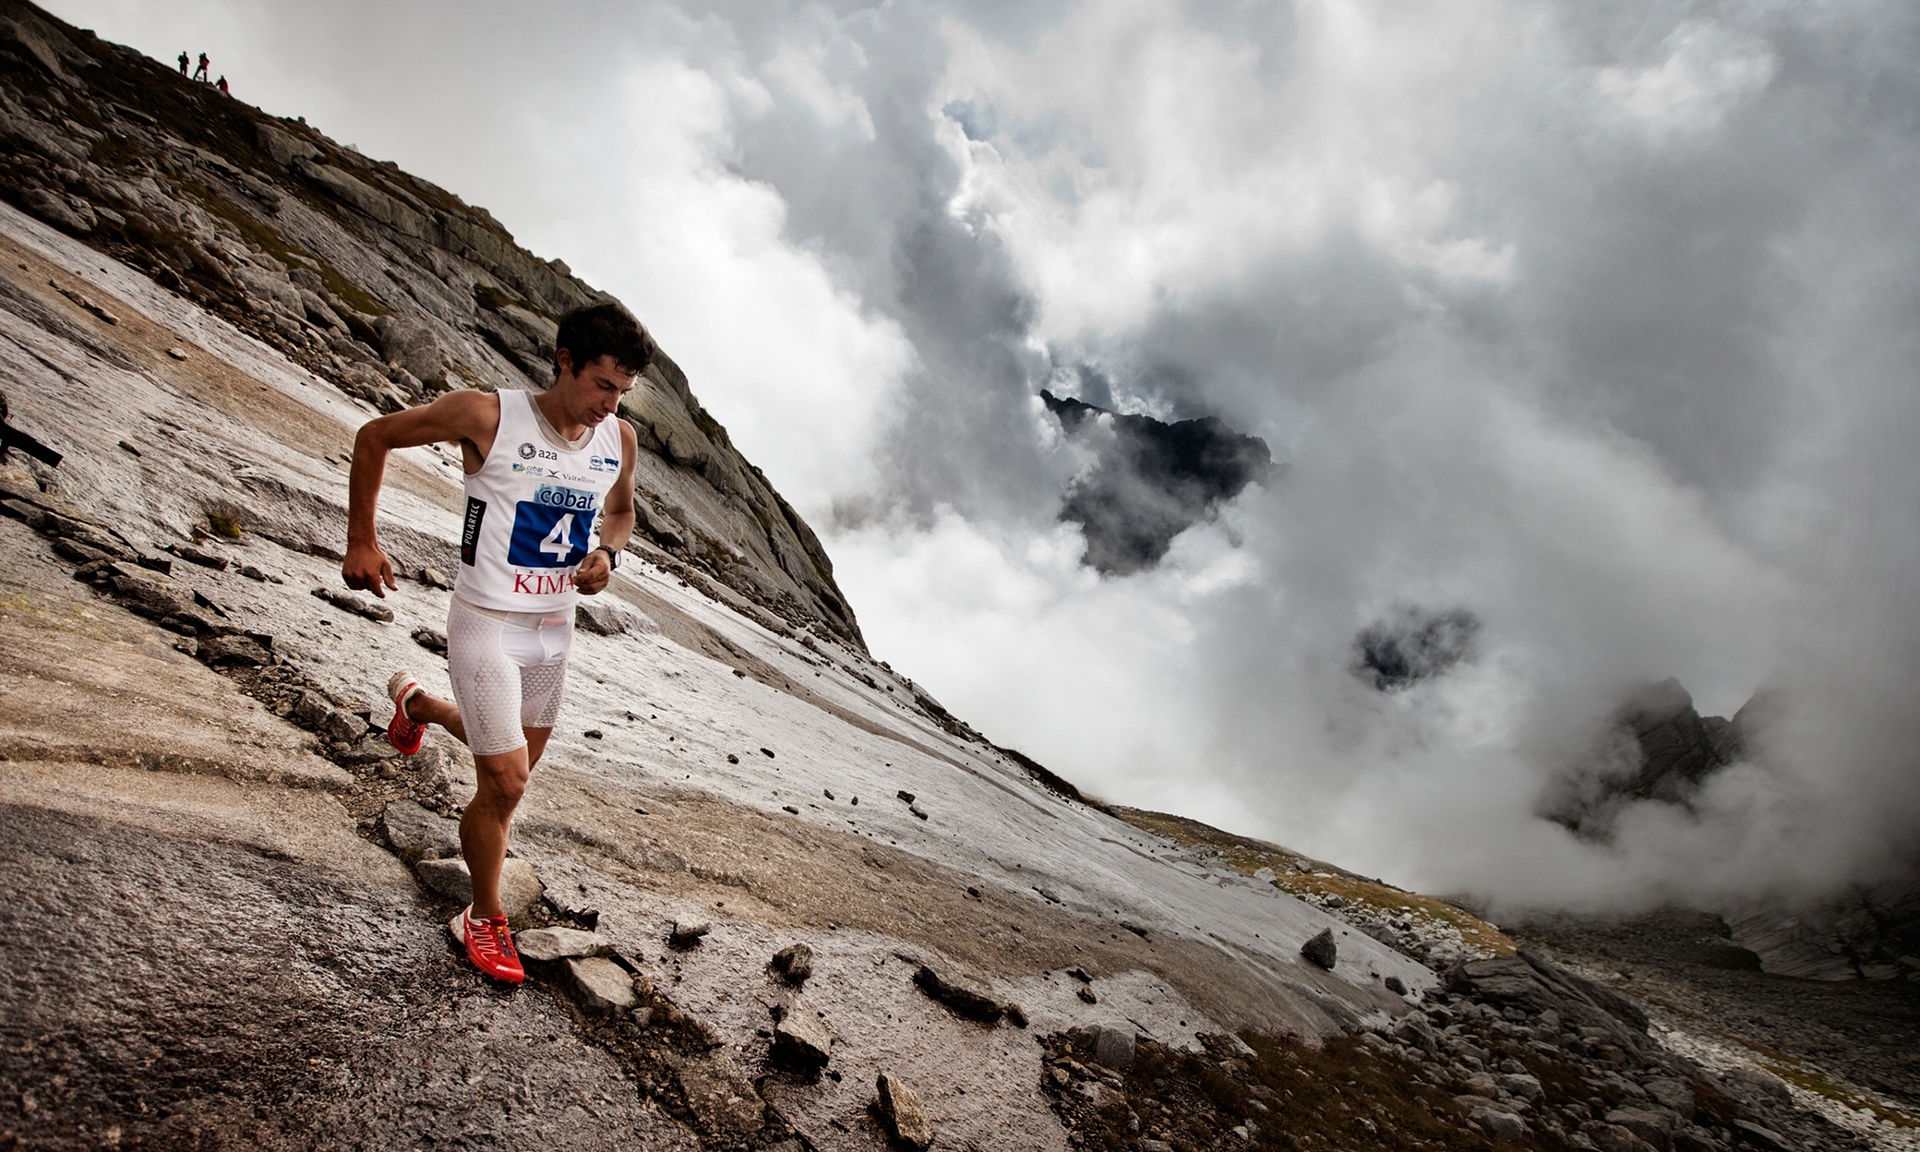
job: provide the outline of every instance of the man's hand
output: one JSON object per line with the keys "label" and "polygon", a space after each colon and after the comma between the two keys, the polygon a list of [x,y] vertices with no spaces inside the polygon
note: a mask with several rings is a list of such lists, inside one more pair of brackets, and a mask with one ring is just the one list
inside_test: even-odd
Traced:
{"label": "man's hand", "polygon": [[385,589],[397,590],[398,586],[388,557],[377,544],[349,545],[342,567],[342,575],[349,588],[361,591],[370,591],[378,597],[384,599]]}
{"label": "man's hand", "polygon": [[581,561],[574,574],[575,590],[584,595],[594,595],[605,589],[611,580],[612,568],[608,555],[597,547]]}

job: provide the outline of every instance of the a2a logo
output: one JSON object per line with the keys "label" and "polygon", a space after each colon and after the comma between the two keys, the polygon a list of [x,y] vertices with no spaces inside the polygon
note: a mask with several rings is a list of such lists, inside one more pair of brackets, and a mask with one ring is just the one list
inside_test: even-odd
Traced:
{"label": "a2a logo", "polygon": [[542,449],[529,442],[524,442],[519,445],[517,452],[522,460],[531,460],[537,457],[546,460],[557,460],[557,453],[550,450]]}

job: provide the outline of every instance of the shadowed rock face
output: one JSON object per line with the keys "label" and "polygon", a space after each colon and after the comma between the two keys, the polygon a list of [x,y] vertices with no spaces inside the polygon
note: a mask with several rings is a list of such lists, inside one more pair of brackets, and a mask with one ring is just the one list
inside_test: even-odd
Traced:
{"label": "shadowed rock face", "polygon": [[1464,609],[1431,612],[1413,607],[1402,607],[1386,618],[1364,628],[1355,636],[1352,672],[1382,692],[1398,691],[1445,672],[1460,662],[1471,657],[1481,624],[1475,615]]}
{"label": "shadowed rock face", "polygon": [[1125,575],[1152,568],[1164,557],[1174,537],[1274,470],[1268,446],[1259,438],[1236,433],[1215,416],[1168,424],[1145,416],[1118,414],[1075,399],[1058,397],[1043,389],[1041,397],[1067,434],[1095,446],[1098,463],[1070,489],[1059,518],[1082,526],[1088,543],[1084,563],[1105,575]]}
{"label": "shadowed rock face", "polygon": [[[117,257],[286,355],[371,408],[389,412],[458,387],[537,389],[549,384],[557,318],[573,307],[608,298],[556,260],[541,260],[522,248],[488,212],[389,164],[370,160],[296,120],[277,119],[128,49],[73,28],[29,4],[3,0],[0,20],[0,197],[59,230]],[[819,540],[695,399],[681,370],[663,353],[622,406],[646,451],[635,472],[640,534],[690,568],[687,579],[714,579],[741,598],[794,624],[814,624],[859,648],[861,636]]]}
{"label": "shadowed rock face", "polygon": [[1619,812],[1628,804],[1650,801],[1689,808],[1708,776],[1745,756],[1756,712],[1766,708],[1764,697],[1756,696],[1732,719],[1699,716],[1689,694],[1677,680],[1670,678],[1643,689],[1616,712],[1614,724],[1593,756],[1554,782],[1542,804],[1542,814],[1586,838],[1608,840]]}

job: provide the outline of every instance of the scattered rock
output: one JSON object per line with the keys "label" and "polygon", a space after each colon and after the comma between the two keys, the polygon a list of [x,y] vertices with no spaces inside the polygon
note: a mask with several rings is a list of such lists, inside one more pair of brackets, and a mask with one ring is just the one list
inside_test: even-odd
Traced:
{"label": "scattered rock", "polygon": [[390,623],[395,618],[392,610],[384,606],[369,603],[359,597],[343,592],[322,587],[313,589],[312,595],[337,607],[377,622]]}
{"label": "scattered rock", "polygon": [[1619,1108],[1608,1112],[1604,1118],[1605,1122],[1625,1129],[1646,1142],[1657,1147],[1665,1147],[1676,1125],[1677,1118],[1671,1113],[1661,1109]]}
{"label": "scattered rock", "polygon": [[325,741],[351,744],[357,742],[368,731],[368,725],[360,716],[342,709],[330,709],[324,718],[314,729]]}
{"label": "scattered rock", "polygon": [[737,764],[740,762],[737,754],[728,753],[726,757],[727,762],[730,764]]}
{"label": "scattered rock", "polygon": [[178,347],[170,347],[167,351],[167,355],[177,361],[184,361],[188,358],[188,354],[185,349]]}
{"label": "scattered rock", "polygon": [[987,1023],[995,1023],[1006,1014],[1006,1005],[988,992],[962,980],[942,974],[929,965],[922,963],[917,970],[912,980],[924,993],[945,1005],[959,1015]]}
{"label": "scattered rock", "polygon": [[448,641],[444,633],[424,625],[415,628],[411,634],[412,639],[422,647],[435,654],[444,657],[448,650]]}
{"label": "scattered rock", "polygon": [[914,1090],[890,1072],[883,1072],[877,1077],[878,1111],[889,1136],[900,1145],[917,1151],[927,1149],[932,1142],[934,1134],[930,1120]]}
{"label": "scattered rock", "polygon": [[588,1010],[602,1013],[624,1011],[635,1006],[638,1000],[631,975],[624,969],[610,960],[598,957],[572,958],[566,961],[567,972]]}
{"label": "scattered rock", "polygon": [[429,566],[421,568],[416,577],[419,582],[430,587],[444,591],[450,591],[453,585],[450,579],[436,568]]}
{"label": "scattered rock", "polygon": [[588,739],[599,740],[604,739],[604,732],[599,729],[588,729],[583,732],[583,737]]}
{"label": "scattered rock", "polygon": [[1518,1115],[1492,1107],[1478,1106],[1469,1111],[1469,1120],[1480,1125],[1487,1134],[1497,1140],[1523,1140],[1531,1134],[1529,1127]]}
{"label": "scattered rock", "polygon": [[782,810],[794,815],[799,815],[799,810],[796,806],[790,805],[783,805]]}
{"label": "scattered rock", "polygon": [[1096,994],[1092,992],[1090,988],[1082,987],[1076,990],[1076,997],[1087,1004],[1092,1005],[1097,1004],[1098,1000]]}
{"label": "scattered rock", "polygon": [[768,748],[762,746],[759,750],[763,755],[770,759],[775,758],[775,752]]}
{"label": "scattered rock", "polygon": [[1337,960],[1337,946],[1330,928],[1326,928],[1307,941],[1300,949],[1300,954],[1314,964],[1324,969],[1330,970],[1334,968]]}
{"label": "scattered rock", "polygon": [[1397,976],[1389,975],[1383,979],[1383,984],[1386,989],[1396,995],[1405,996],[1407,992],[1407,985]]}
{"label": "scattered rock", "polygon": [[227,558],[210,553],[189,544],[176,543],[167,546],[166,550],[191,563],[217,571],[226,571],[231,564]]}
{"label": "scattered rock", "polygon": [[831,1032],[815,1013],[795,1005],[783,1014],[774,1031],[772,1053],[775,1059],[791,1067],[805,1071],[816,1071],[829,1063],[833,1038]]}
{"label": "scattered rock", "polygon": [[910,804],[909,809],[910,813],[917,818],[924,821],[929,819],[928,813],[921,808],[916,804]]}
{"label": "scattered rock", "polygon": [[1132,1066],[1136,1053],[1136,1035],[1132,1030],[1102,1025],[1095,1032],[1092,1045],[1094,1058],[1099,1064],[1116,1071],[1124,1071]]}
{"label": "scattered rock", "polygon": [[575,614],[576,625],[585,631],[599,635],[619,635],[632,631],[633,621],[631,616],[618,601],[596,597],[583,597],[577,604]]}
{"label": "scattered rock", "polygon": [[1599,1121],[1583,1123],[1578,1131],[1601,1152],[1655,1152],[1653,1147],[1625,1128]]}
{"label": "scattered rock", "polygon": [[667,1059],[690,1109],[703,1128],[739,1135],[749,1135],[761,1130],[765,1123],[765,1107],[752,1082],[724,1052],[711,1052],[695,1056],[668,1055]]}
{"label": "scattered rock", "polygon": [[577,956],[589,956],[605,947],[599,938],[590,931],[581,931],[576,927],[531,927],[513,937],[513,943],[528,960],[571,960]]}
{"label": "scattered rock", "polygon": [[909,805],[913,805],[916,800],[916,796],[912,793],[901,790],[896,793],[898,799]]}
{"label": "scattered rock", "polygon": [[1737,1133],[1749,1143],[1769,1152],[1790,1152],[1793,1146],[1788,1140],[1775,1131],[1745,1120],[1735,1120],[1734,1127]]}
{"label": "scattered rock", "polygon": [[401,799],[389,803],[383,811],[380,820],[381,830],[391,848],[411,864],[426,859],[451,859],[459,856],[461,851],[458,824],[427,810],[411,800]]}
{"label": "scattered rock", "polygon": [[804,943],[796,943],[783,948],[774,954],[770,965],[789,982],[795,984],[802,984],[813,974],[814,954],[810,946]]}
{"label": "scattered rock", "polygon": [[334,707],[326,697],[312,690],[304,690],[295,698],[290,714],[291,718],[301,726],[310,730],[318,730],[332,712]]}
{"label": "scattered rock", "polygon": [[669,936],[669,944],[675,948],[682,949],[691,948],[699,944],[703,938],[711,932],[711,924],[705,921],[677,920],[673,923]]}
{"label": "scattered rock", "polygon": [[271,666],[276,662],[273,654],[251,637],[239,634],[211,636],[201,641],[198,656],[204,662],[212,666],[229,666],[248,667]]}
{"label": "scattered rock", "polygon": [[1642,1084],[1649,1097],[1663,1107],[1671,1110],[1682,1119],[1692,1120],[1696,1109],[1696,1102],[1692,1090],[1681,1080],[1669,1078],[1653,1078]]}
{"label": "scattered rock", "polygon": [[[544,895],[544,890],[531,865],[516,857],[510,857],[504,862],[500,880],[500,894],[503,907],[509,918],[524,917],[536,907]],[[427,886],[453,902],[464,905],[472,901],[470,872],[464,859],[452,858],[419,861],[415,867],[416,873]]]}

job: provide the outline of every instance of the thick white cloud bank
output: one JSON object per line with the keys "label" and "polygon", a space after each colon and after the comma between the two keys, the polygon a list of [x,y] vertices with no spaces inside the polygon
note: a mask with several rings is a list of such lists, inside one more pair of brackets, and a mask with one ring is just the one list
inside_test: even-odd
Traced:
{"label": "thick white cloud bank", "polygon": [[[1183,812],[1407,883],[1529,902],[1598,906],[1818,887],[1890,867],[1920,831],[1920,576],[1920,219],[1920,15],[1902,3],[1594,5],[1476,0],[1430,11],[1352,0],[1272,2],[760,4],[324,5],[61,0],[59,14],[163,58],[206,47],[241,95],[445,184],[636,307],[747,453],[822,531],[872,647],[988,734],[1110,800]],[[1181,536],[1156,570],[1104,580],[1081,566],[1079,530],[1057,520],[1065,487],[1088,462],[1034,399],[1080,381],[1084,399],[1168,419],[1212,415],[1264,439],[1287,468]],[[1793,702],[1757,761],[1718,776],[1696,809],[1630,812],[1613,847],[1586,845],[1533,815],[1545,779],[1578,753],[1628,689],[1671,674],[1722,716],[1767,684]],[[1405,604],[1470,610],[1483,624],[1473,656],[1444,675],[1389,696],[1350,674],[1355,632]]]}

